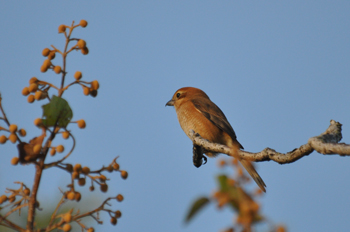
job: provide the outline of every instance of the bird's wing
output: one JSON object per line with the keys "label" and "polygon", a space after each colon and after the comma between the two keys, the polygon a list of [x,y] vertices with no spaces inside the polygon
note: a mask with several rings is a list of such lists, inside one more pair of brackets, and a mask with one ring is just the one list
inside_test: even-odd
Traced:
{"label": "bird's wing", "polygon": [[[208,99],[195,99],[191,100],[197,110],[198,110],[209,120],[216,126],[228,134],[233,140],[238,142],[236,138],[237,138],[235,133],[232,127],[228,121],[224,114],[218,106],[214,103]],[[243,145],[239,144],[242,149],[243,149]]]}

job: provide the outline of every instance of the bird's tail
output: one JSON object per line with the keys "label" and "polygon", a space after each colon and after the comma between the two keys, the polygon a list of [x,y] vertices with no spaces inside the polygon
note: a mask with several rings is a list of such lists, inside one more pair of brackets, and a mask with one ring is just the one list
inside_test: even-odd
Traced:
{"label": "bird's tail", "polygon": [[266,192],[265,186],[266,188],[266,186],[264,182],[251,163],[251,162],[246,160],[240,159],[240,161],[242,165],[247,171],[260,188],[262,191]]}
{"label": "bird's tail", "polygon": [[238,158],[238,152],[241,145],[240,145],[238,141],[237,142],[236,144],[235,142],[232,150],[232,154],[229,154],[232,156],[236,158],[240,161],[242,165],[250,175],[262,191],[266,192],[266,188],[265,190],[266,185],[251,163],[250,161]]}

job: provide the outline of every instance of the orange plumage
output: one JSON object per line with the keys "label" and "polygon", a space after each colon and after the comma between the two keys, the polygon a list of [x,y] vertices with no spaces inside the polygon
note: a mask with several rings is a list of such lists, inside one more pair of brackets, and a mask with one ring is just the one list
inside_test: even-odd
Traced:
{"label": "orange plumage", "polygon": [[[181,127],[188,137],[190,130],[193,130],[205,139],[211,142],[225,145],[231,148],[230,155],[238,159],[247,171],[262,190],[266,192],[265,188],[266,186],[264,182],[254,168],[250,161],[240,159],[238,155],[238,150],[244,148],[237,140],[236,135],[233,129],[224,114],[217,105],[210,100],[206,93],[199,89],[191,87],[185,87],[176,91],[172,98],[166,105],[175,107],[178,119]],[[217,155],[216,153],[205,151],[205,154],[210,157]]]}

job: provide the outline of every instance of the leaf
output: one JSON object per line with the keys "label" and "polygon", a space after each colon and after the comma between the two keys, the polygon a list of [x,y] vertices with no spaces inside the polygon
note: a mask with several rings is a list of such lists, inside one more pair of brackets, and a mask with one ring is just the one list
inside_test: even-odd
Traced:
{"label": "leaf", "polygon": [[198,198],[192,205],[185,219],[185,223],[188,223],[193,217],[195,215],[206,205],[211,201],[206,197],[200,197],[202,198]]}
{"label": "leaf", "polygon": [[51,100],[48,104],[42,106],[43,110],[43,125],[47,127],[54,126],[55,126],[57,122],[57,127],[61,127],[65,128],[72,118],[73,117],[73,113],[67,101],[61,97],[53,96]]}
{"label": "leaf", "polygon": [[220,191],[225,192],[227,192],[229,189],[228,181],[227,180],[227,176],[225,175],[219,175],[218,174],[217,179],[220,189]]}

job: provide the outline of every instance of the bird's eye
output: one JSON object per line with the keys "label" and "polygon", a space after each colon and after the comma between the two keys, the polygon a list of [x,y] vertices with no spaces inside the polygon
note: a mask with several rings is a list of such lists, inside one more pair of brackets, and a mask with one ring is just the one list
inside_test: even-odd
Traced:
{"label": "bird's eye", "polygon": [[179,98],[181,94],[179,93],[177,93],[176,97]]}

